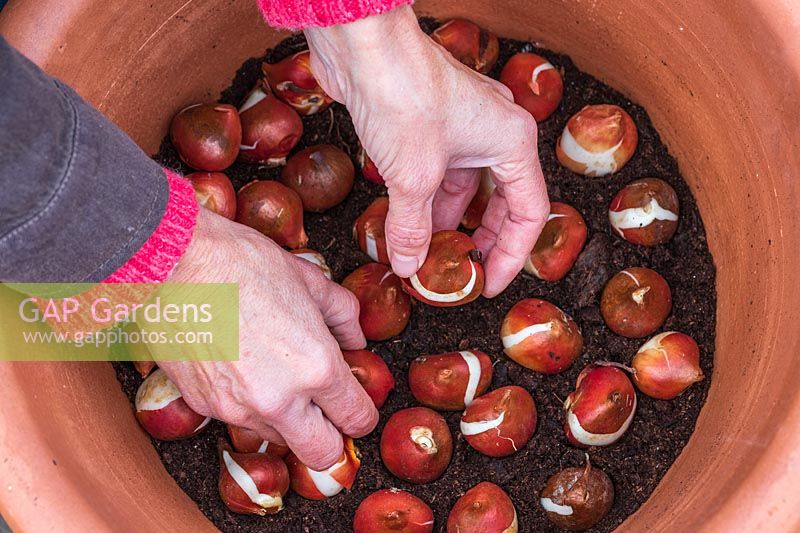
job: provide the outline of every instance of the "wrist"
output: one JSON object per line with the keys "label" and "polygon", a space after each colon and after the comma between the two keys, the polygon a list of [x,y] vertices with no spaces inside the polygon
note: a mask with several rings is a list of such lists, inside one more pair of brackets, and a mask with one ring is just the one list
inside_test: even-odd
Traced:
{"label": "wrist", "polygon": [[428,38],[420,28],[412,8],[408,5],[402,5],[389,12],[372,16],[346,24],[319,28],[308,28],[304,31],[311,51],[326,72],[337,73],[356,71],[363,65],[386,64],[396,58],[414,57]]}
{"label": "wrist", "polygon": [[209,234],[210,214],[206,209],[201,207],[198,212],[192,240],[171,273],[168,282],[184,282],[196,278],[199,273],[203,271],[208,260],[214,261],[210,257],[213,252],[213,247],[209,243],[211,237]]}

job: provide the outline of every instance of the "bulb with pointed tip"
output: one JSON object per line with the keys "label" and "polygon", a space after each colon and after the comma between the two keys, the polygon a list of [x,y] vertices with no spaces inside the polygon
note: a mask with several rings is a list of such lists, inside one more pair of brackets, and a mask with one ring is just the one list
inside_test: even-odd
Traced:
{"label": "bulb with pointed tip", "polygon": [[461,63],[483,74],[488,73],[497,61],[499,54],[499,41],[495,34],[484,29],[469,20],[461,19],[453,19],[446,22],[433,31],[431,35],[432,39],[451,53]]}
{"label": "bulb with pointed tip", "polygon": [[541,495],[540,504],[549,520],[559,528],[569,531],[580,531],[591,528],[606,516],[612,507],[614,499],[614,490],[612,482],[604,472],[591,466],[587,455],[586,466],[582,468],[570,467],[560,471],[549,478]]}
{"label": "bulb with pointed tip", "polygon": [[518,533],[518,520],[516,511],[512,501],[503,489],[490,482],[481,482],[470,489],[457,500],[449,515],[447,525],[447,533]]}
{"label": "bulb with pointed tip", "polygon": [[292,107],[279,100],[266,92],[259,84],[248,96],[240,108],[239,112],[242,128],[242,137],[239,154],[239,159],[247,163],[258,163],[273,166],[285,164],[287,156],[301,138],[303,131],[302,120]]}
{"label": "bulb with pointed tip", "polygon": [[614,231],[630,243],[646,246],[653,246],[668,242],[674,234],[678,225],[679,206],[677,194],[671,186],[662,180],[655,178],[646,178],[632,182],[619,191],[611,203],[608,214],[610,224]]}
{"label": "bulb with pointed tip", "polygon": [[470,237],[466,234],[450,230],[442,230],[433,234],[430,245],[427,258],[416,274],[408,278],[402,279],[404,289],[415,298],[421,302],[440,307],[459,306],[477,299],[483,289],[484,283],[484,272],[480,257],[480,253]]}
{"label": "bulb with pointed tip", "polygon": [[526,390],[517,386],[505,386],[490,392],[474,400],[466,409],[462,415],[460,423],[460,430],[468,444],[481,453],[493,457],[504,457],[514,453],[526,445],[534,433],[537,421],[537,413],[534,400]]}
{"label": "bulb with pointed tip", "polygon": [[133,365],[142,378],[146,378],[150,373],[156,366],[155,361],[137,360],[138,361],[133,361]]}
{"label": "bulb with pointed tip", "polygon": [[425,502],[408,492],[395,488],[376,491],[365,498],[359,505],[356,511],[353,524],[353,533],[386,533],[390,532],[405,533],[429,533],[433,532],[434,520],[433,511]]}
{"label": "bulb with pointed tip", "polygon": [[289,470],[292,490],[304,498],[312,500],[323,500],[335,496],[345,489],[351,490],[361,463],[361,455],[352,438],[344,436],[344,451],[339,461],[324,471],[315,471],[303,464],[294,453],[289,453],[285,460]]}
{"label": "bulb with pointed tip", "polygon": [[547,301],[536,298],[529,298],[516,303],[507,314],[501,326],[501,338],[505,353],[516,362],[535,371],[548,374],[559,373],[570,367],[583,350],[583,339],[580,329],[574,321],[560,309]]}
{"label": "bulb with pointed tip", "polygon": [[173,118],[170,128],[170,137],[182,160],[191,167],[199,170],[211,172],[224,170],[234,162],[238,154],[242,136],[241,124],[237,111],[233,106],[222,104],[196,104],[183,109]]}
{"label": "bulb with pointed tip", "polygon": [[234,220],[236,213],[236,193],[230,180],[224,173],[216,172],[198,172],[187,175],[186,179],[190,182],[194,189],[197,200],[200,205],[213,212],[230,220]]}
{"label": "bulb with pointed tip", "polygon": [[569,441],[578,447],[601,446],[611,445],[624,435],[633,420],[637,403],[636,395],[632,384],[625,372],[616,366],[606,363],[594,363],[583,369],[577,378],[576,389],[567,398],[564,404],[566,419],[564,423],[565,432]]}
{"label": "bulb with pointed tip", "polygon": [[254,431],[238,426],[227,424],[227,430],[234,448],[237,452],[244,453],[268,453],[281,458],[285,457],[290,452],[287,446],[264,440]]}
{"label": "bulb with pointed tip", "polygon": [[297,193],[278,182],[257,180],[245,185],[239,192],[237,198],[237,212],[236,221],[253,228],[275,241],[279,245],[291,248],[304,248],[308,240],[303,224],[303,208],[302,203]]}
{"label": "bulb with pointed tip", "polygon": [[638,133],[635,124],[629,114],[618,106],[603,104],[599,105],[588,105],[570,118],[556,144],[556,156],[563,166],[576,173],[594,177],[606,176],[619,170],[631,159],[638,143]]}
{"label": "bulb with pointed tip", "polygon": [[563,82],[560,72],[545,58],[532,53],[518,53],[511,57],[502,70],[499,80],[511,90],[515,102],[526,110],[533,116],[537,123],[546,120],[557,108],[562,98],[563,92]]}
{"label": "bulb with pointed tip", "polygon": [[527,272],[545,281],[555,282],[564,278],[573,266],[583,248],[586,241],[587,233],[586,223],[580,213],[572,207],[566,204],[558,202],[552,202],[548,219],[524,267]]}
{"label": "bulb with pointed tip", "polygon": [[395,380],[385,361],[377,354],[368,350],[342,351],[345,362],[349,365],[351,371],[375,404],[376,408],[381,409],[389,394],[395,385]]}
{"label": "bulb with pointed tip", "polygon": [[400,279],[385,265],[378,263],[369,263],[358,268],[342,281],[342,286],[351,291],[356,297],[360,303],[359,320],[360,324],[366,338],[372,341],[382,341],[397,335],[403,331],[408,323],[411,311],[411,302],[409,297],[402,289]]}
{"label": "bulb with pointed tip", "polygon": [[483,216],[487,207],[492,194],[496,188],[490,169],[484,167],[480,172],[480,179],[479,186],[467,209],[461,222],[464,227],[470,230],[476,229],[481,225]]}
{"label": "bulb with pointed tip", "polygon": [[655,336],[642,345],[634,357],[631,365],[634,371],[633,380],[639,390],[652,398],[667,400],[675,398],[694,383],[701,381],[704,377],[699,360],[699,347],[691,337],[685,334],[677,332],[666,332]]}
{"label": "bulb with pointed tip", "polygon": [[299,114],[307,116],[323,111],[329,107],[333,101],[322,89],[313,74],[310,63],[310,52],[306,50],[297,53],[277,63],[271,64],[265,62],[262,66],[262,70],[268,85],[276,96],[294,108]]}
{"label": "bulb with pointed tip", "polygon": [[278,456],[266,453],[235,453],[224,441],[219,444],[220,468],[218,487],[220,496],[226,506],[233,512],[258,515],[276,514],[283,509],[283,498],[288,491],[290,483],[287,466]]}
{"label": "bulb with pointed tip", "polygon": [[663,325],[669,314],[672,306],[671,290],[662,276],[649,268],[633,267],[621,271],[611,278],[604,288],[601,298],[601,313],[608,327],[619,335],[631,338],[640,338],[652,334]]}
{"label": "bulb with pointed tip", "polygon": [[297,257],[313,264],[318,267],[328,280],[332,280],[332,272],[323,255],[317,251],[307,248],[299,248],[290,252]]}
{"label": "bulb with pointed tip", "polygon": [[294,190],[300,197],[305,211],[323,212],[342,202],[351,191],[354,180],[354,168],[349,156],[337,147],[325,144],[321,144],[306,148],[298,152],[291,157],[282,171],[281,180],[284,184]]}
{"label": "bulb with pointed tip", "polygon": [[475,398],[483,394],[490,386],[493,374],[492,361],[488,355],[478,350],[451,352],[435,355],[424,355],[413,360],[410,365],[408,379],[410,390],[417,401],[426,406],[434,409],[452,411],[462,410],[473,402]]}
{"label": "bulb with pointed tip", "polygon": [[370,204],[367,208],[356,220],[353,227],[353,235],[361,251],[366,254],[374,261],[388,265],[390,264],[387,250],[385,232],[385,223],[389,207],[389,197],[379,197]]}
{"label": "bulb with pointed tip", "polygon": [[[127,342],[126,348],[135,368],[142,378],[146,378],[157,366],[148,347],[147,343],[143,342]],[[136,322],[129,322],[123,326],[123,331],[129,336],[128,338],[132,340],[137,338],[141,339],[141,331]]]}
{"label": "bulb with pointed tip", "polygon": [[453,450],[452,436],[444,418],[433,410],[423,407],[413,407],[396,412],[387,422],[381,435],[380,446],[381,457],[388,470],[399,478],[412,483],[424,484],[435,480],[443,474],[450,462]]}
{"label": "bulb with pointed tip", "polygon": [[137,391],[135,398],[136,417],[143,428],[155,439],[168,441],[191,437],[197,434],[209,424],[210,418],[201,415],[192,410],[183,399],[182,394],[162,369],[156,369],[142,383]]}

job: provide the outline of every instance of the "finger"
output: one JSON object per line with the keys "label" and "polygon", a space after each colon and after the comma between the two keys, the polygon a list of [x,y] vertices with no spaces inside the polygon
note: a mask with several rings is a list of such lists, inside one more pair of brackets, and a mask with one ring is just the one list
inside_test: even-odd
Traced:
{"label": "finger", "polygon": [[313,300],[319,309],[328,328],[335,338],[342,349],[350,350],[361,349],[366,346],[366,340],[359,323],[359,302],[352,293],[338,284],[327,279],[318,268],[312,265],[300,264],[298,268]]}
{"label": "finger", "polygon": [[344,359],[340,356],[335,363],[332,370],[333,378],[329,381],[329,385],[313,395],[313,402],[320,407],[328,418],[345,434],[356,438],[361,437],[371,432],[378,422],[378,412],[371,399],[354,376]]}
{"label": "finger", "polygon": [[432,206],[432,228],[433,232],[445,229],[456,229],[461,221],[468,206],[478,190],[479,180],[479,169],[468,168],[466,169],[448,169],[445,173],[442,183],[434,196]]}
{"label": "finger", "polygon": [[501,183],[492,193],[483,214],[481,224],[476,230],[473,235],[473,240],[485,259],[491,250],[495,245],[497,237],[503,222],[508,213],[508,206],[504,196]]}
{"label": "finger", "polygon": [[387,247],[393,271],[399,276],[406,278],[414,275],[426,258],[432,231],[431,209],[435,187],[428,184],[434,183],[437,188],[440,180],[433,178],[420,176],[420,180],[410,181],[406,178],[406,182],[394,182],[387,177],[387,184],[390,201],[385,228]]}
{"label": "finger", "polygon": [[494,137],[490,127],[480,130],[486,132],[483,142],[498,149],[492,158],[494,162],[491,167],[497,186],[491,197],[483,218],[481,227],[474,234],[475,243],[484,253],[484,264],[486,279],[483,294],[488,297],[496,296],[510,283],[522,267],[549,215],[549,204],[546,188],[537,150],[537,125],[530,115],[519,109],[513,109],[505,122],[509,129],[507,137],[508,142],[502,145],[493,142]]}
{"label": "finger", "polygon": [[546,222],[549,211],[549,203],[545,185],[537,157],[534,153],[532,160],[522,165],[499,165],[492,168],[501,185],[495,190],[484,215],[481,232],[476,231],[476,242],[481,250],[485,252],[484,266],[486,273],[486,282],[483,293],[487,297],[495,296],[504,290],[522,268]]}
{"label": "finger", "polygon": [[343,452],[343,442],[342,435],[330,421],[326,419],[319,407],[303,399],[298,399],[286,415],[273,421],[274,429],[283,436],[287,445],[297,456],[302,463],[311,468],[319,471],[327,469],[339,460]]}

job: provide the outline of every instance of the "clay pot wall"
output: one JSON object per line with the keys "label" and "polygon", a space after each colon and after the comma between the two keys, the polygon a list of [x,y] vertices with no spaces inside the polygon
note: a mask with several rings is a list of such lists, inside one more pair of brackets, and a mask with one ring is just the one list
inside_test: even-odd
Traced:
{"label": "clay pot wall", "polygon": [[[710,394],[688,446],[643,507],[620,527],[624,531],[786,531],[800,529],[800,451],[800,368],[796,361],[800,346],[800,286],[797,170],[800,166],[800,13],[795,0],[656,0],[648,1],[496,0],[418,1],[417,11],[442,18],[464,14],[501,35],[534,40],[571,56],[579,66],[645,105],[697,197],[718,271],[717,357]],[[137,425],[108,363],[90,364],[0,364],[0,511],[18,531],[80,530],[205,530],[213,527],[167,475],[149,441]],[[195,101],[215,98],[244,58],[258,55],[286,35],[265,28],[251,1],[212,0],[140,2],[127,0],[12,0],[0,16],[0,32],[46,70],[66,80],[126,131],[149,153],[155,152],[174,110]]]}

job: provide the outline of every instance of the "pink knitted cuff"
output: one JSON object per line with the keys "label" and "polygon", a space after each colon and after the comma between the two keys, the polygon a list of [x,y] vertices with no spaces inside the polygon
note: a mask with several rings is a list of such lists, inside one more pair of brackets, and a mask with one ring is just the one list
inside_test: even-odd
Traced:
{"label": "pink knitted cuff", "polygon": [[311,27],[321,27],[349,23],[373,15],[388,12],[401,5],[411,4],[414,0],[258,0],[258,4],[265,19],[270,26],[279,28],[300,29]]}
{"label": "pink knitted cuff", "polygon": [[139,250],[123,265],[115,272],[105,279],[103,283],[162,283],[168,278],[187,249],[191,241],[199,210],[194,191],[190,183],[172,171],[164,169],[169,185],[169,197],[164,216],[154,232]]}

